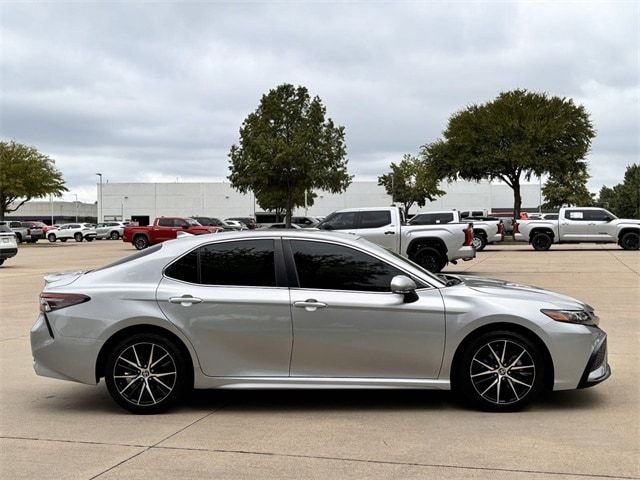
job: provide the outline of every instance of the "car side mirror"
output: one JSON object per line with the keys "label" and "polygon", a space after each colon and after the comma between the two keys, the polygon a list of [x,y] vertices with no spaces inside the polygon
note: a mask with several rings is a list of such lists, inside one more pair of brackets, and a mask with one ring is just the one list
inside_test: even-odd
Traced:
{"label": "car side mirror", "polygon": [[410,303],[414,302],[418,300],[418,296],[416,292],[417,287],[414,281],[410,278],[404,275],[398,275],[393,277],[390,284],[391,292],[397,294],[402,294],[404,297],[404,303]]}
{"label": "car side mirror", "polygon": [[612,217],[606,216],[604,219],[605,222],[610,222],[614,219]]}

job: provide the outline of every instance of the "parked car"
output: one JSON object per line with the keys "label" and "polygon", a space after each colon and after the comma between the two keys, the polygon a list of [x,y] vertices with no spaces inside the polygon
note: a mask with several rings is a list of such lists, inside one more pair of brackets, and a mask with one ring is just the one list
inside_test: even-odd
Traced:
{"label": "parked car", "polygon": [[45,235],[45,237],[48,232],[48,231],[59,228],[62,225],[58,224],[54,224],[52,225],[44,225],[42,228]]}
{"label": "parked car", "polygon": [[[274,223],[265,228],[268,229],[285,229],[287,228],[286,223]],[[292,229],[302,229],[304,228],[299,225],[294,223],[292,223],[289,228]]]}
{"label": "parked car", "polygon": [[125,227],[130,224],[127,222],[114,221],[112,222],[107,222],[96,225],[96,239],[106,239],[117,240],[121,238],[123,234]]}
{"label": "parked car", "polygon": [[7,222],[0,222],[0,266],[8,259],[14,257],[18,253],[18,249],[16,235],[6,223]]}
{"label": "parked car", "polygon": [[190,233],[188,234],[198,235],[221,232],[223,228],[212,226],[202,226],[197,221],[192,218],[174,217],[157,217],[152,226],[135,226],[129,225],[125,227],[122,237],[124,242],[132,243],[136,249],[141,250],[153,245],[169,240],[176,239],[179,232]]}
{"label": "parked car", "polygon": [[619,219],[606,209],[591,207],[569,207],[559,209],[559,220],[535,220],[521,221],[516,225],[514,238],[519,241],[525,241],[531,244],[534,249],[540,251],[548,250],[555,243],[616,243],[626,250],[638,250],[640,246],[640,219]]}
{"label": "parked car", "polygon": [[247,225],[242,222],[238,220],[227,219],[224,221],[226,225],[234,228],[237,230],[247,230],[249,229]]}
{"label": "parked car", "polygon": [[291,223],[299,226],[302,228],[315,228],[321,222],[317,218],[309,216],[291,216]]}
{"label": "parked car", "polygon": [[408,225],[430,225],[454,223],[458,223],[463,221],[472,222],[473,228],[473,238],[472,245],[476,251],[481,251],[489,244],[500,242],[504,240],[504,233],[502,220],[496,217],[469,217],[461,218],[461,212],[454,210],[444,211],[418,212],[409,220]]}
{"label": "parked car", "polygon": [[555,213],[544,213],[541,215],[541,219],[546,220],[558,220],[559,218],[559,214]]}
{"label": "parked car", "polygon": [[398,207],[346,209],[331,213],[317,228],[321,230],[337,231],[361,236],[396,253],[400,254],[412,260],[432,272],[440,272],[449,262],[456,263],[460,259],[467,261],[475,258],[475,251],[472,245],[473,235],[471,223],[457,223],[415,226],[409,225],[403,225],[401,213]]}
{"label": "parked car", "polygon": [[87,223],[70,223],[61,225],[56,229],[49,230],[47,233],[47,238],[52,244],[58,240],[65,242],[70,239],[73,239],[77,242],[81,242],[85,240],[89,242],[93,241],[96,237],[96,230],[93,224]]}
{"label": "parked car", "polygon": [[31,236],[29,228],[25,226],[19,221],[0,221],[0,225],[5,225],[9,227],[11,231],[13,231],[15,235],[17,243],[28,242],[31,240]]}
{"label": "parked car", "polygon": [[230,217],[232,218],[228,218],[224,221],[235,221],[243,223],[248,229],[252,230],[257,228],[257,224],[255,219],[251,217]]}
{"label": "parked car", "polygon": [[40,313],[30,333],[34,369],[38,375],[95,385],[104,377],[108,391],[118,405],[134,413],[158,413],[176,404],[192,388],[390,388],[453,389],[484,410],[509,411],[524,407],[544,390],[565,390],[592,386],[610,377],[605,332],[599,328],[594,309],[579,300],[534,287],[504,281],[453,275],[437,276],[407,260],[361,238],[315,231],[297,230],[195,236],[167,242],[93,271],[47,275],[40,299]]}
{"label": "parked car", "polygon": [[44,229],[46,226],[43,222],[27,221],[21,222],[23,227],[27,227],[29,230],[30,237],[28,241],[30,243],[37,243],[38,240],[45,238]]}
{"label": "parked car", "polygon": [[191,217],[199,223],[204,226],[213,226],[220,227],[224,231],[236,231],[241,230],[241,228],[230,224],[218,218],[208,217],[195,216]]}

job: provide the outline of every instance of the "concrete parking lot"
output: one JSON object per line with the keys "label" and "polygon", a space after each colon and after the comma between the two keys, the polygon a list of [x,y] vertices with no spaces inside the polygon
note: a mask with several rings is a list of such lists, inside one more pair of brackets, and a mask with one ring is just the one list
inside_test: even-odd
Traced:
{"label": "concrete parking lot", "polygon": [[638,371],[640,356],[640,254],[608,246],[553,247],[550,252],[535,252],[526,245],[490,246],[473,261],[447,267],[447,271],[494,277],[547,287],[582,299],[594,306],[609,337],[609,359],[614,374],[607,382],[588,390],[549,393],[523,413],[491,414],[469,410],[446,391],[196,391],[181,408],[160,416],[133,416],[113,404],[103,383],[95,387],[37,377],[32,369],[28,332],[38,313],[37,298],[45,272],[92,268],[133,252],[132,246],[116,241],[93,242],[22,245],[18,255],[0,267],[0,474],[2,478],[146,479],[155,478],[199,479],[204,478],[470,478],[505,479],[556,478],[640,478],[640,385]]}

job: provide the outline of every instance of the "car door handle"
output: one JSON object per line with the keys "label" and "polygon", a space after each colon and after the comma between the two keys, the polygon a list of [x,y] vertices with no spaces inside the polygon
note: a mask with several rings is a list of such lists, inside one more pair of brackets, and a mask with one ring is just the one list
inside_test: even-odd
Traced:
{"label": "car door handle", "polygon": [[386,235],[392,235],[396,233],[393,231],[387,231],[383,233]]}
{"label": "car door handle", "polygon": [[314,299],[309,299],[305,301],[297,301],[293,303],[294,307],[303,308],[304,308],[308,311],[314,311],[319,308],[324,308],[328,306],[324,303],[320,302],[318,302]]}
{"label": "car door handle", "polygon": [[175,304],[179,304],[183,306],[188,307],[194,304],[198,304],[204,301],[200,298],[194,297],[190,295],[184,295],[180,297],[169,297],[169,303]]}

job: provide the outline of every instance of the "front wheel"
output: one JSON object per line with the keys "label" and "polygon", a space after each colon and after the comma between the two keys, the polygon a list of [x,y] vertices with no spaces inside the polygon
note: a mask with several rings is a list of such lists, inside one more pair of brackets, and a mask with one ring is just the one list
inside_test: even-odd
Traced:
{"label": "front wheel", "polygon": [[81,233],[77,233],[73,235],[76,242],[81,242],[83,241],[83,237]]}
{"label": "front wheel", "polygon": [[446,256],[444,255],[438,250],[432,247],[421,247],[415,254],[412,260],[414,261],[424,268],[434,273],[438,273],[446,266],[447,260]]}
{"label": "front wheel", "polygon": [[549,250],[553,242],[551,236],[546,233],[538,233],[534,235],[531,241],[533,248],[537,251],[545,251]]}
{"label": "front wheel", "polygon": [[461,391],[472,404],[486,411],[513,411],[521,409],[536,398],[544,386],[544,364],[542,355],[536,346],[524,336],[511,331],[495,331],[483,334],[473,341],[466,347],[456,368],[454,386]]}
{"label": "front wheel", "polygon": [[640,234],[633,232],[627,232],[621,237],[620,241],[620,245],[623,249],[628,250],[638,250],[640,247]]}
{"label": "front wheel", "polygon": [[54,243],[56,240],[56,236],[53,234],[49,234],[47,237],[49,242]]}
{"label": "front wheel", "polygon": [[172,341],[160,335],[151,333],[134,335],[121,341],[109,354],[105,372],[105,379],[108,390],[113,399],[123,408],[137,414],[150,414],[163,412],[178,402],[190,386],[191,375],[189,364],[180,350]]}
{"label": "front wheel", "polygon": [[115,231],[114,231],[110,233],[110,239],[114,240],[118,240],[120,237],[120,236],[119,232]]}

